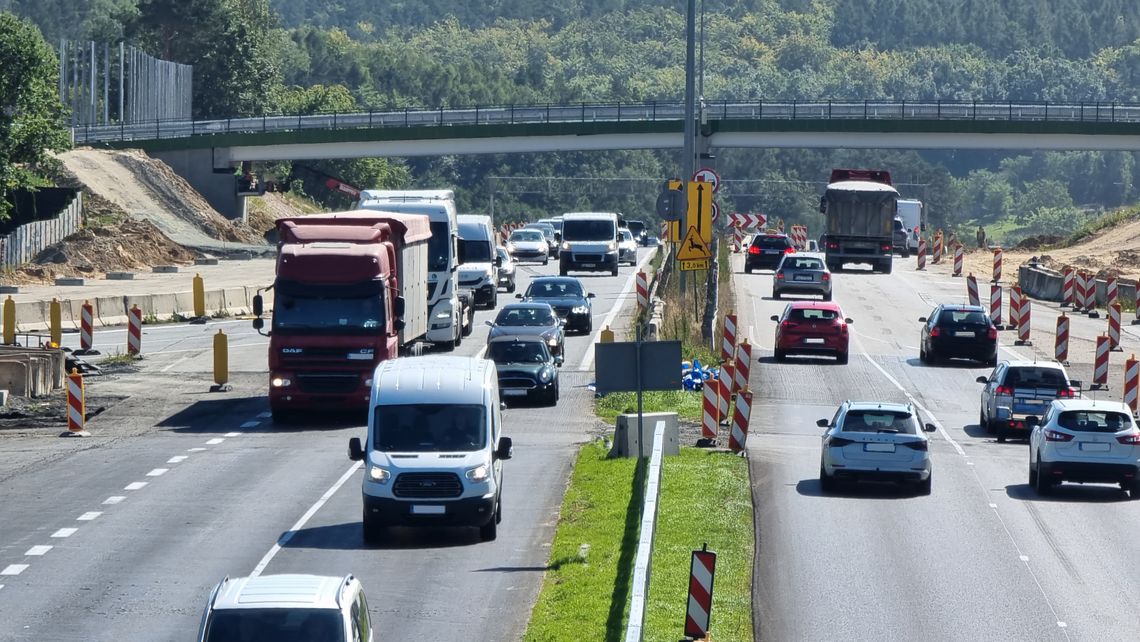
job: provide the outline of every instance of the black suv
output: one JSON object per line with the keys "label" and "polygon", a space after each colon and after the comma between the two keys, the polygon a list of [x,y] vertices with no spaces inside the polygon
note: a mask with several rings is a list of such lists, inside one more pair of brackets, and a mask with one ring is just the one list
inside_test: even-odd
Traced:
{"label": "black suv", "polygon": [[909,258],[909,235],[903,224],[902,219],[896,218],[893,221],[893,233],[892,242],[893,250],[898,253],[904,258]]}
{"label": "black suv", "polygon": [[919,319],[923,324],[920,341],[920,361],[924,363],[935,363],[941,359],[964,358],[982,362],[990,366],[995,366],[997,362],[998,338],[997,330],[983,307],[976,306],[940,304],[929,315]]}
{"label": "black suv", "polygon": [[753,238],[746,255],[744,268],[746,273],[751,273],[756,269],[776,269],[785,254],[795,253],[795,249],[790,238],[784,234],[758,234]]}

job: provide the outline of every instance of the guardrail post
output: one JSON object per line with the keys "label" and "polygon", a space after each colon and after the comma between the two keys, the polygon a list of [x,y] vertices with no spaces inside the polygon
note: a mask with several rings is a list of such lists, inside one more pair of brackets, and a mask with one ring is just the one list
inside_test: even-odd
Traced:
{"label": "guardrail post", "polygon": [[157,118],[155,122],[156,126],[156,134],[155,139],[161,138],[160,133],[160,128],[161,120]]}
{"label": "guardrail post", "polygon": [[1013,120],[1013,104],[1011,101],[1008,105],[1008,120],[1011,121]]}
{"label": "guardrail post", "polygon": [[936,104],[936,119],[939,120],[941,119],[941,100],[939,99]]}
{"label": "guardrail post", "polygon": [[617,122],[621,122],[621,104],[620,99],[617,103]]}
{"label": "guardrail post", "polygon": [[440,125],[444,125],[444,106],[441,104],[439,111],[440,117]]}
{"label": "guardrail post", "polygon": [[545,122],[548,123],[550,122],[550,104],[549,101],[546,105],[546,118]]}
{"label": "guardrail post", "polygon": [[797,116],[797,103],[795,99],[793,99],[792,104],[793,108],[792,117],[794,120]]}
{"label": "guardrail post", "polygon": [[830,99],[828,102],[828,120],[832,119],[832,102]]}
{"label": "guardrail post", "polygon": [[409,108],[405,106],[405,127],[409,127]]}
{"label": "guardrail post", "polygon": [[334,109],[333,115],[334,117],[333,122],[333,126],[334,130],[338,128],[338,112]]}
{"label": "guardrail post", "polygon": [[652,115],[651,120],[654,121],[656,120],[656,102],[655,100],[652,104]]}
{"label": "guardrail post", "polygon": [[1044,106],[1044,119],[1047,123],[1048,119],[1048,103],[1049,102],[1045,101]]}
{"label": "guardrail post", "polygon": [[510,106],[510,123],[514,125],[515,117],[515,105],[512,103]]}
{"label": "guardrail post", "polygon": [[585,122],[586,103],[584,102],[583,101],[581,108],[581,122]]}
{"label": "guardrail post", "polygon": [[368,126],[370,130],[373,126],[373,118],[374,110],[370,108],[369,113],[369,115]]}
{"label": "guardrail post", "polygon": [[479,108],[478,104],[476,104],[475,109],[475,124],[478,125],[479,123]]}
{"label": "guardrail post", "polygon": [[905,119],[905,116],[906,102],[904,99],[902,102],[901,100],[900,115],[900,119]]}
{"label": "guardrail post", "polygon": [[977,101],[975,100],[973,101],[972,112],[972,120],[976,120],[976,115]]}
{"label": "guardrail post", "polygon": [[1115,102],[1114,100],[1111,106],[1110,117],[1110,122],[1115,122]]}

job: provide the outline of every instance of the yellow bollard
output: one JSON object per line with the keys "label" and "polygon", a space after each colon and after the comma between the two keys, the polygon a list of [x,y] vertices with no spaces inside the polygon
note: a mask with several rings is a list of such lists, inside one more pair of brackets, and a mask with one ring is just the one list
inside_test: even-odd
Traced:
{"label": "yellow bollard", "polygon": [[50,339],[52,346],[57,348],[62,346],[62,333],[61,310],[61,303],[54,297],[49,305]]}
{"label": "yellow bollard", "polygon": [[15,303],[10,294],[3,303],[2,319],[3,323],[3,343],[6,345],[15,345],[16,341],[16,314]]}
{"label": "yellow bollard", "polygon": [[194,316],[197,318],[206,317],[205,305],[204,282],[200,274],[196,274],[193,279],[193,300]]}
{"label": "yellow bollard", "polygon": [[211,387],[211,391],[216,392],[220,392],[229,391],[231,388],[228,383],[228,338],[220,328],[213,338],[213,372],[215,385]]}
{"label": "yellow bollard", "polygon": [[610,343],[614,342],[615,333],[607,326],[600,332],[600,343]]}

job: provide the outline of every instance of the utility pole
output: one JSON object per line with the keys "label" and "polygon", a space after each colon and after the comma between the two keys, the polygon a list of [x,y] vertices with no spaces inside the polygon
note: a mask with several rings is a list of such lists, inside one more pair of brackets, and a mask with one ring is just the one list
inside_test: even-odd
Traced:
{"label": "utility pole", "polygon": [[[696,132],[695,109],[695,70],[696,66],[695,53],[696,27],[696,0],[687,0],[685,79],[684,140],[681,178],[687,186],[696,169],[695,164],[695,136]],[[686,287],[685,271],[681,271],[679,283],[680,293],[684,294]],[[689,225],[687,213],[682,219],[681,228],[683,233],[687,232]]]}

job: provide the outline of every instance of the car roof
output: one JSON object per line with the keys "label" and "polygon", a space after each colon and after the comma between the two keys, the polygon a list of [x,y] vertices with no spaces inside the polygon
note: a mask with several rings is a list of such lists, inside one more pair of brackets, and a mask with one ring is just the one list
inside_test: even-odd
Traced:
{"label": "car roof", "polygon": [[1061,411],[1080,411],[1085,410],[1114,411],[1128,414],[1132,414],[1131,408],[1126,404],[1120,401],[1107,400],[1103,399],[1079,398],[1074,398],[1070,399],[1058,399],[1053,401],[1053,405]]}
{"label": "car roof", "polygon": [[383,361],[375,369],[373,399],[387,405],[410,403],[436,403],[479,404],[483,403],[483,384],[489,368],[493,368],[493,362],[474,357],[438,355],[404,357]]}
{"label": "car roof", "polygon": [[353,576],[323,576],[300,574],[282,574],[226,578],[219,584],[210,607],[216,610],[259,608],[318,608],[339,609],[342,590],[354,581]]}
{"label": "car roof", "polygon": [[788,238],[788,235],[783,233],[760,233],[754,235],[753,240],[764,238],[777,238],[784,239]]}
{"label": "car roof", "polygon": [[980,306],[961,304],[939,304],[938,308],[945,310],[979,312],[985,313],[986,309]]}
{"label": "car roof", "polygon": [[886,410],[894,412],[903,412],[914,413],[914,408],[909,403],[870,401],[848,401],[848,410]]}
{"label": "car roof", "polygon": [[539,276],[531,279],[531,283],[548,282],[560,283],[567,282],[575,283],[581,285],[581,281],[577,277],[567,276]]}
{"label": "car roof", "polygon": [[840,307],[838,303],[832,302],[805,300],[799,300],[797,301],[793,301],[788,304],[792,309],[820,309],[836,311],[840,311]]}
{"label": "car roof", "polygon": [[504,343],[527,342],[540,343],[546,346],[545,341],[539,334],[529,334],[521,333],[519,334],[501,335],[490,339],[488,343]]}
{"label": "car roof", "polygon": [[500,312],[513,309],[522,309],[543,308],[551,310],[553,312],[552,306],[548,303],[536,301],[529,301],[527,302],[519,302],[507,304],[501,308]]}
{"label": "car roof", "polygon": [[1037,367],[1064,370],[1063,364],[1053,361],[1016,360],[1007,360],[1003,362],[1010,367]]}

